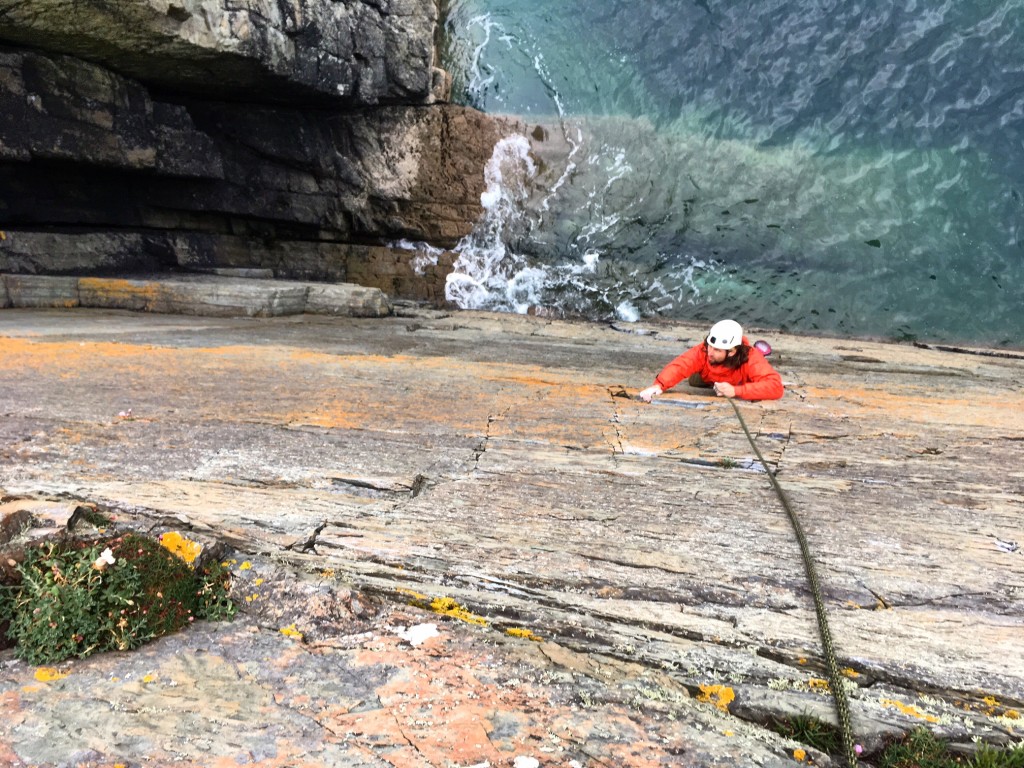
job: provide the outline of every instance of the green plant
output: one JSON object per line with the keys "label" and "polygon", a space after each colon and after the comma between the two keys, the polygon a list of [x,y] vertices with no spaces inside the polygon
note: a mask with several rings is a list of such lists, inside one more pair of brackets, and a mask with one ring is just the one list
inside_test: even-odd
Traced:
{"label": "green plant", "polygon": [[997,749],[988,745],[981,745],[971,762],[972,768],[1024,768],[1024,744],[1015,747],[1003,750]]}
{"label": "green plant", "polygon": [[219,562],[211,562],[197,569],[196,616],[203,619],[212,620],[232,620],[237,612],[237,605],[230,599],[229,595],[231,580],[230,572],[227,566]]}
{"label": "green plant", "polygon": [[909,733],[902,741],[891,744],[883,751],[879,763],[880,768],[943,768],[954,765],[944,744],[926,729],[920,728]]}
{"label": "green plant", "polygon": [[789,718],[775,717],[768,723],[768,727],[781,735],[814,748],[827,754],[838,754],[841,750],[841,738],[836,727],[807,715],[799,715]]}
{"label": "green plant", "polygon": [[723,468],[730,469],[740,466],[738,461],[734,459],[726,457],[727,458],[723,458],[719,461],[719,465]]}
{"label": "green plant", "polygon": [[153,638],[178,630],[196,618],[232,618],[235,607],[228,597],[229,576],[221,564],[193,571],[189,564],[152,540],[132,533],[100,543],[53,541],[28,549],[24,562],[19,565],[20,583],[0,589],[0,616],[9,620],[8,638],[16,642],[16,655],[34,664],[54,663],[73,656],[84,657],[96,651],[133,649]]}
{"label": "green plant", "polygon": [[1024,745],[1008,749],[999,749],[982,743],[973,756],[956,755],[950,752],[948,746],[926,729],[920,728],[911,732],[901,741],[890,745],[883,751],[879,761],[879,768],[1024,768]]}

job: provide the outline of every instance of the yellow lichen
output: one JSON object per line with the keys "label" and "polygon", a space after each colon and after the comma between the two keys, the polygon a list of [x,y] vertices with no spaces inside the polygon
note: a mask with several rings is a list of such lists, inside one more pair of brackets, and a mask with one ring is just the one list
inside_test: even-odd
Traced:
{"label": "yellow lichen", "polygon": [[285,627],[280,628],[279,632],[287,637],[299,640],[303,640],[304,636],[302,632],[297,629],[296,624],[293,623]]}
{"label": "yellow lichen", "polygon": [[812,678],[807,681],[807,683],[811,691],[822,693],[828,693],[830,690],[830,685],[828,681],[824,679]]}
{"label": "yellow lichen", "polygon": [[35,670],[34,676],[37,681],[44,682],[49,682],[59,680],[67,676],[67,673],[61,672],[55,668],[51,667],[41,667]]}
{"label": "yellow lichen", "polygon": [[160,544],[169,551],[191,565],[202,551],[202,545],[186,538],[175,532],[170,532],[163,534],[160,538]]}
{"label": "yellow lichen", "polygon": [[729,712],[728,706],[735,698],[735,692],[731,687],[719,685],[699,685],[700,691],[697,697],[698,701],[712,704],[721,711],[727,713]]}
{"label": "yellow lichen", "polygon": [[800,762],[804,762],[806,758],[806,750],[798,748],[793,751],[793,756],[796,761]]}
{"label": "yellow lichen", "polygon": [[854,679],[860,677],[860,673],[852,668],[848,667],[842,670],[842,674],[850,679]]}
{"label": "yellow lichen", "polygon": [[485,618],[471,613],[460,605],[454,599],[447,597],[440,597],[432,600],[429,607],[433,612],[451,617],[472,624],[482,626],[487,626],[488,622]]}
{"label": "yellow lichen", "polygon": [[939,718],[922,712],[914,706],[905,704],[897,700],[891,699],[880,699],[880,704],[884,707],[893,708],[909,716],[931,723],[937,723]]}
{"label": "yellow lichen", "polygon": [[252,568],[252,565],[250,561],[243,561],[239,566],[239,570],[248,570]]}
{"label": "yellow lichen", "polygon": [[529,629],[513,627],[506,630],[506,634],[516,637],[524,638],[536,642],[542,642],[543,638],[537,635]]}

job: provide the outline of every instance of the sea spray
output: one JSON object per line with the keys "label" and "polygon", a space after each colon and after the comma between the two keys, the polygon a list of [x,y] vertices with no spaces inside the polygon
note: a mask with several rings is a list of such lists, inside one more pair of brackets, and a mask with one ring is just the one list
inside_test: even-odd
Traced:
{"label": "sea spray", "polygon": [[481,196],[483,216],[472,232],[456,246],[455,251],[459,254],[446,280],[445,297],[463,309],[505,309],[523,313],[539,301],[539,292],[543,279],[543,269],[528,266],[525,259],[510,249],[508,244],[515,239],[514,230],[525,225],[524,204],[530,194],[530,182],[537,172],[529,153],[530,143],[524,136],[511,136],[498,141],[484,171],[485,189]]}

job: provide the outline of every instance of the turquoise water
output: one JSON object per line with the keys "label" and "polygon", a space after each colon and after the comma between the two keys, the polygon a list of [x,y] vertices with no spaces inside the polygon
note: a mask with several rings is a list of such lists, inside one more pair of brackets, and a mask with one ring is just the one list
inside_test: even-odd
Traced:
{"label": "turquoise water", "polygon": [[446,16],[443,66],[454,75],[453,100],[544,126],[571,160],[553,171],[521,143],[501,146],[489,171],[486,220],[463,244],[448,295],[463,305],[521,312],[534,308],[601,319],[662,316],[710,321],[724,316],[789,331],[1022,347],[1024,324],[1024,0],[989,2],[771,2],[572,0],[527,3],[520,0],[452,0]]}

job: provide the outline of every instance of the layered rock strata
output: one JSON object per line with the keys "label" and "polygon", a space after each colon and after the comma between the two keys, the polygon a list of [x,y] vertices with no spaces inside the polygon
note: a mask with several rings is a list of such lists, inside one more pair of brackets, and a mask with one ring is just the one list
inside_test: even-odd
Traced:
{"label": "layered rock strata", "polygon": [[[820,766],[838,764],[761,726],[778,718],[834,718],[811,596],[793,528],[729,403],[683,384],[650,405],[630,399],[670,357],[700,339],[705,328],[652,322],[617,328],[520,316],[409,310],[374,320],[314,316],[194,320],[93,310],[13,310],[0,313],[0,503],[12,496],[40,517],[38,505],[95,504],[143,532],[175,530],[235,548],[237,596],[257,630],[222,628],[212,641],[191,633],[130,654],[105,654],[61,666],[67,684],[40,689],[32,667],[12,662],[0,669],[0,694],[13,713],[0,724],[0,752],[37,766],[96,744],[95,764],[212,765],[206,744],[272,744],[283,768],[305,753],[311,766],[354,765],[372,751],[371,765],[510,765],[521,734],[558,735],[564,749],[542,765],[624,766],[787,766],[798,748]],[[788,387],[782,400],[738,405],[760,453],[795,507],[814,557],[858,741],[868,757],[891,739],[922,726],[963,746],[1018,743],[1024,733],[1024,558],[1022,554],[1024,415],[1020,355],[771,334],[772,359]],[[305,570],[320,589],[344,588],[440,612],[355,628],[295,605],[299,590],[275,576],[270,565]],[[409,654],[387,638],[412,621],[434,622],[442,634],[421,666],[402,672]],[[432,740],[458,722],[477,724],[462,753]],[[501,640],[545,657],[542,667],[502,663]],[[389,697],[384,680],[429,682],[420,699]],[[199,706],[239,716],[200,718],[182,691],[194,691]],[[170,733],[152,748],[153,712]],[[388,667],[378,675],[355,661],[369,656]],[[280,634],[289,624],[307,639],[304,644]],[[360,690],[343,696],[339,683],[359,680]],[[162,679],[147,689],[137,681],[156,672]],[[182,657],[208,666],[182,669]]]}
{"label": "layered rock strata", "polygon": [[0,272],[86,274],[225,268],[260,268],[282,278],[345,281],[353,273],[363,283],[415,298],[440,299],[448,257],[437,257],[471,231],[482,211],[483,169],[498,138],[519,126],[445,103],[445,76],[432,65],[437,11],[432,0],[375,3],[281,2],[217,4],[151,0],[140,4],[0,2],[0,98]]}

